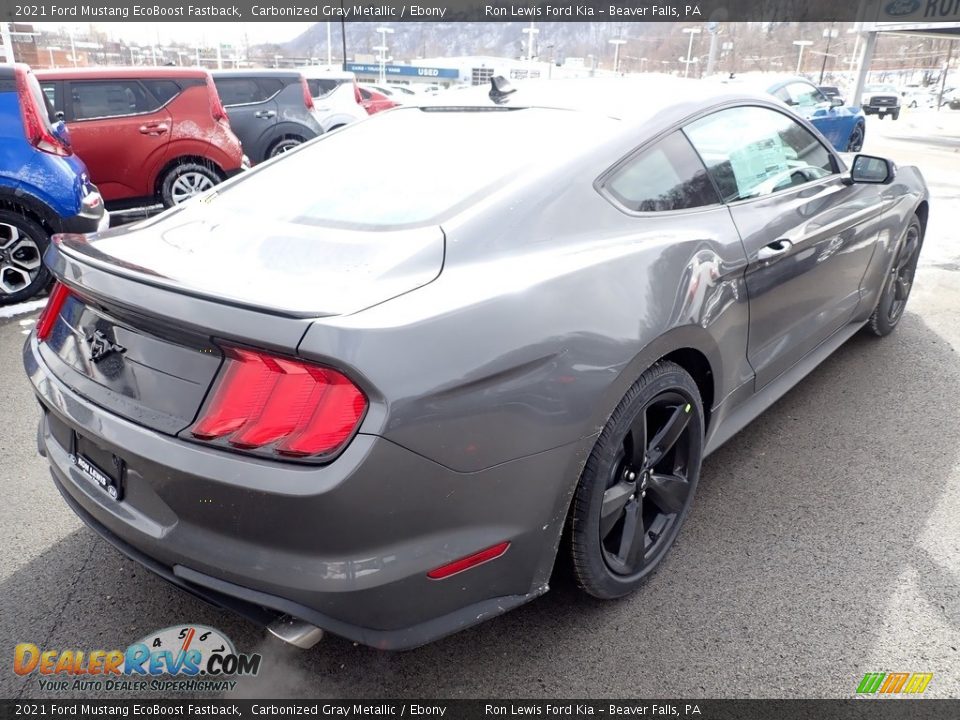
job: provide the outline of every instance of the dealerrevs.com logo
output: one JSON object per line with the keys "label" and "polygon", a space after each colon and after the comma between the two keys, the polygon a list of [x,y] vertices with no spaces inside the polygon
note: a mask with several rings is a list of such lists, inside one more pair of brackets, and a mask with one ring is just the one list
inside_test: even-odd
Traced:
{"label": "dealerrevs.com logo", "polygon": [[14,650],[14,672],[21,676],[37,675],[40,689],[44,691],[108,691],[221,692],[235,688],[237,676],[254,676],[260,671],[261,654],[238,653],[230,639],[216,629],[199,625],[170,626],[146,636],[122,650],[45,649],[31,643],[18,643]]}

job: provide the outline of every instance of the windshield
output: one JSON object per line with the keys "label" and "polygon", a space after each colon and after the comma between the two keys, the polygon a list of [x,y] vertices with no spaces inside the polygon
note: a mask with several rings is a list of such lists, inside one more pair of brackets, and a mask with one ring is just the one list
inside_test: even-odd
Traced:
{"label": "windshield", "polygon": [[242,215],[253,215],[281,222],[362,229],[395,228],[432,224],[535,164],[559,155],[561,147],[569,149],[578,137],[586,139],[610,132],[606,125],[617,121],[577,113],[539,109],[431,110],[411,109],[393,110],[321,138],[245,176],[233,186],[223,189],[212,202],[218,209]]}
{"label": "windshield", "polygon": [[881,92],[892,93],[897,94],[897,89],[890,85],[867,85],[864,89],[868,92],[872,92],[877,93]]}

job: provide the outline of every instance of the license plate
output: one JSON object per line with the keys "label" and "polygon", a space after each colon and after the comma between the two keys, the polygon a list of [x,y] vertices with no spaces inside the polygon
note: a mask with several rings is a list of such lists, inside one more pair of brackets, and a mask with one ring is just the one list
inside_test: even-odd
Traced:
{"label": "license plate", "polygon": [[123,486],[122,481],[123,465],[121,460],[115,459],[115,465],[117,470],[116,477],[107,472],[85,455],[79,452],[70,453],[70,460],[85,476],[99,487],[113,499],[119,501],[123,496]]}

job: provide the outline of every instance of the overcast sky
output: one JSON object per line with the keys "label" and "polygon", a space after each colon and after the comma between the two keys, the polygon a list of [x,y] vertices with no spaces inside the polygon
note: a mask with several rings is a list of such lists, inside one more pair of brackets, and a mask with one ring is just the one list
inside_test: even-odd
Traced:
{"label": "overcast sky", "polygon": [[[221,22],[217,23],[189,22],[128,22],[116,23],[105,22],[93,24],[114,39],[142,45],[158,43],[165,45],[174,40],[191,44],[211,45],[218,39],[225,44],[243,44],[245,40],[251,45],[262,43],[282,43],[299,35],[313,24],[308,22]],[[86,31],[89,23],[35,23],[36,28],[52,30],[74,26],[79,34]]]}

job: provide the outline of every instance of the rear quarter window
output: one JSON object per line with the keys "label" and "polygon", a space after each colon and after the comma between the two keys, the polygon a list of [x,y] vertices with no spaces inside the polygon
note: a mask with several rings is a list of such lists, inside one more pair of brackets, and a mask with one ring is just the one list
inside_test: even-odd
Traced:
{"label": "rear quarter window", "polygon": [[321,98],[331,93],[345,81],[334,79],[319,79],[309,78],[307,82],[312,97]]}
{"label": "rear quarter window", "polygon": [[610,175],[603,185],[607,192],[627,209],[636,212],[650,212],[680,210],[719,204],[720,200],[704,166],[682,133],[675,132],[626,161]]}
{"label": "rear quarter window", "polygon": [[162,106],[177,96],[181,91],[181,87],[175,82],[171,80],[161,79],[146,79],[141,81],[146,88]]}

